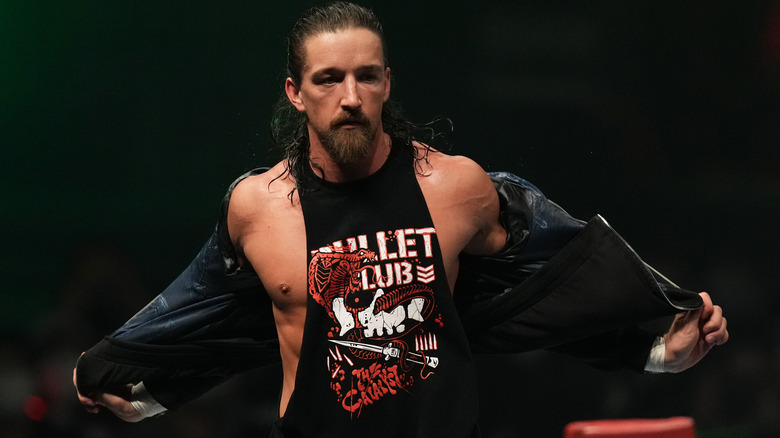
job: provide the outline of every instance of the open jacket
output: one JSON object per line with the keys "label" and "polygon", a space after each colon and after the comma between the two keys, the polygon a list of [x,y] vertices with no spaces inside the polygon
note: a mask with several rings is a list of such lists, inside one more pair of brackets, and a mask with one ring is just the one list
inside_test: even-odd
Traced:
{"label": "open jacket", "polygon": [[[642,370],[655,335],[637,328],[638,324],[702,306],[699,295],[679,288],[644,263],[634,251],[599,215],[587,222],[574,219],[527,181],[508,173],[490,173],[501,202],[501,219],[509,235],[504,250],[493,256],[463,256],[454,295],[459,314],[475,353],[515,353],[538,349],[552,349],[576,357],[598,367]],[[83,395],[99,391],[122,393],[128,383],[143,382],[153,397],[170,410],[198,396],[237,373],[280,362],[279,347],[269,298],[256,274],[247,266],[240,265],[227,230],[227,209],[233,189],[244,178],[266,171],[256,168],[233,182],[224,198],[215,231],[186,270],[158,296],[120,328],[87,351],[77,362],[77,386]]]}

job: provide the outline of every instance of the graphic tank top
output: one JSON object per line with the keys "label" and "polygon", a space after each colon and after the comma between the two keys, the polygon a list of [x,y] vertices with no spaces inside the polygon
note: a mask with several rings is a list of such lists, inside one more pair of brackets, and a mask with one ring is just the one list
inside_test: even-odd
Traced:
{"label": "graphic tank top", "polygon": [[395,143],[385,164],[374,174],[362,180],[346,183],[330,183],[310,174],[315,181],[314,189],[301,194],[309,254],[307,312],[294,392],[284,416],[277,424],[285,437],[355,436],[386,437],[477,437],[477,392],[472,357],[449,290],[435,229],[415,174],[413,156],[399,143]]}

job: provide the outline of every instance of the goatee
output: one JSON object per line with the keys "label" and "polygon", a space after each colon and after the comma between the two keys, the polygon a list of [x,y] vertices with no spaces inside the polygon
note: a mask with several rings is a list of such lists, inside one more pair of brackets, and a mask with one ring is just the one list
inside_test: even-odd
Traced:
{"label": "goatee", "polygon": [[[345,113],[330,124],[330,128],[325,132],[316,131],[318,138],[326,151],[334,162],[341,165],[352,165],[359,164],[370,155],[370,146],[374,139],[374,135],[370,128],[370,123],[365,115],[358,111],[353,113]],[[355,126],[348,129],[342,127],[347,124]]]}

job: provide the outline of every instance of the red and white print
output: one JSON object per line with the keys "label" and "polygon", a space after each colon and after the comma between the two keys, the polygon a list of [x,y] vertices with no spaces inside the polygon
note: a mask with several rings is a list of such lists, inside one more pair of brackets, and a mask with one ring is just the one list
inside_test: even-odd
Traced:
{"label": "red and white print", "polygon": [[[437,311],[433,289],[429,286],[436,278],[432,245],[433,227],[379,231],[369,239],[369,235],[362,235],[338,241],[312,252],[308,273],[309,293],[333,321],[333,325],[327,333],[328,354],[322,359],[331,376],[330,386],[342,407],[354,418],[373,405],[402,391],[413,391],[413,386],[433,375],[439,366],[437,329],[444,325],[441,316]],[[376,245],[368,245],[375,238]]]}

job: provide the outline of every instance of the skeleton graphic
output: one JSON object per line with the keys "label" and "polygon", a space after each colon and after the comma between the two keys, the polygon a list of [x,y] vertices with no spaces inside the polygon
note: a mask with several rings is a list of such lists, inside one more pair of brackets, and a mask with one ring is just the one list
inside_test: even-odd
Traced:
{"label": "skeleton graphic", "polygon": [[333,252],[319,252],[315,253],[309,266],[309,290],[315,300],[326,309],[327,313],[339,326],[338,337],[344,337],[354,329],[360,329],[349,335],[352,340],[367,338],[391,339],[422,322],[430,315],[433,305],[433,292],[427,285],[415,284],[400,286],[387,293],[381,288],[374,290],[362,290],[361,285],[361,273],[368,270],[375,272],[375,268],[371,263],[376,261],[374,252],[364,249],[350,252],[340,249],[333,248]]}

